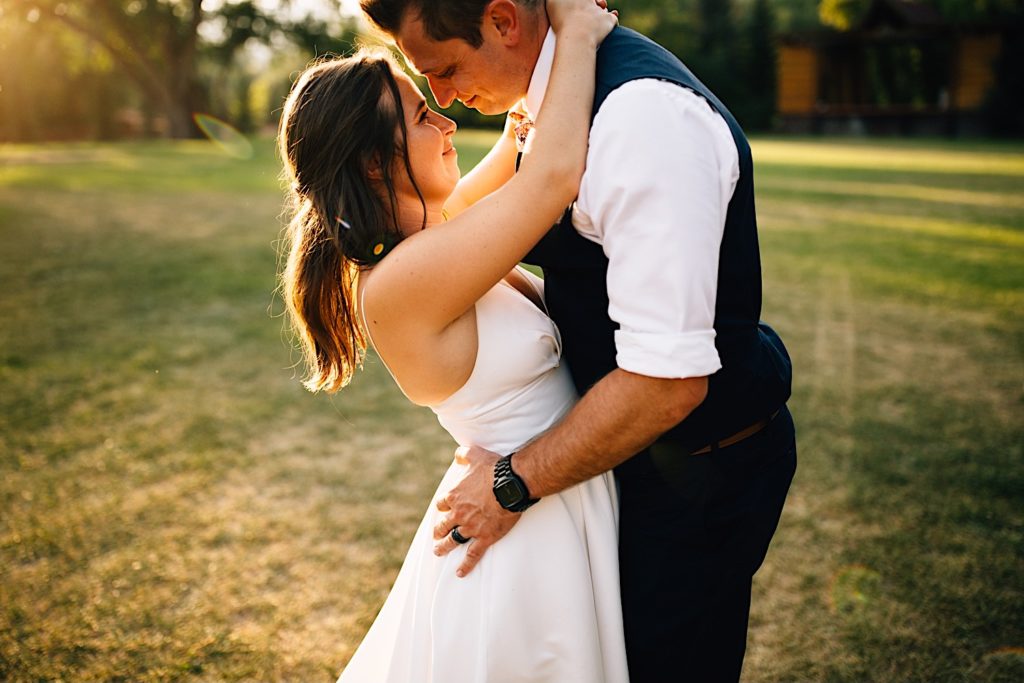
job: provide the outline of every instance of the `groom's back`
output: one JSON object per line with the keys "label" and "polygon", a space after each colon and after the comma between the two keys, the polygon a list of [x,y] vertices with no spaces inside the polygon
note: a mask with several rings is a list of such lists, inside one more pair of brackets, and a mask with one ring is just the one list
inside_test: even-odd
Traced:
{"label": "groom's back", "polygon": [[[770,327],[759,323],[761,308],[761,272],[754,201],[753,168],[749,145],[741,127],[721,101],[674,55],[637,32],[619,27],[607,37],[598,53],[594,117],[610,93],[630,81],[652,78],[671,82],[699,94],[726,120],[738,152],[740,176],[728,207],[719,260],[714,328],[722,369],[709,379],[708,397],[689,417],[663,437],[696,448],[726,437],[779,409],[790,396],[791,365],[783,343]],[[616,367],[614,335],[618,325],[608,317],[607,274],[608,262],[601,247],[577,235],[568,212],[566,218],[542,241],[527,260],[545,267],[549,305],[565,339],[565,354],[579,391],[583,392]],[[673,228],[686,231],[687,226],[679,223]]]}

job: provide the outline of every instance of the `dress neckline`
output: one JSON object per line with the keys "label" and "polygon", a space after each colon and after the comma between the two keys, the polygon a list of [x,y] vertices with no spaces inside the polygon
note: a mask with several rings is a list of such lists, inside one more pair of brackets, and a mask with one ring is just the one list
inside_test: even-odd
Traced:
{"label": "dress neckline", "polygon": [[536,286],[531,279],[531,273],[520,266],[516,266],[515,270],[519,272],[529,288],[536,294],[537,298],[541,303],[539,305],[531,298],[514,285],[510,283],[503,277],[498,284],[503,284],[513,290],[516,294],[524,299],[534,308],[551,318],[543,294]]}
{"label": "dress neckline", "polygon": [[[476,311],[476,318],[475,325],[477,337],[477,348],[472,370],[466,381],[446,398],[438,403],[425,404],[431,409],[436,411],[456,399],[459,394],[464,392],[473,382],[479,371],[481,354],[481,342],[479,304],[483,297],[474,304]],[[561,356],[561,341],[559,332],[545,309],[538,306],[517,288],[502,278],[496,285],[503,285],[512,291],[513,297],[530,307],[535,314],[545,315],[553,326],[557,352]],[[544,301],[543,296],[528,277],[524,277],[529,285],[538,295],[541,301]],[[489,291],[484,296],[495,290],[498,286]]]}

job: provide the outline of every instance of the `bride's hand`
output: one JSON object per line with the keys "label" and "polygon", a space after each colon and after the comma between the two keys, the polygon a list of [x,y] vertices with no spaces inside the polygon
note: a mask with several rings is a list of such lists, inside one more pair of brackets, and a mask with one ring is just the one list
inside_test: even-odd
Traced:
{"label": "bride's hand", "polygon": [[561,38],[569,32],[592,40],[596,47],[617,25],[618,11],[607,11],[607,0],[546,0],[546,7],[549,20],[553,30]]}

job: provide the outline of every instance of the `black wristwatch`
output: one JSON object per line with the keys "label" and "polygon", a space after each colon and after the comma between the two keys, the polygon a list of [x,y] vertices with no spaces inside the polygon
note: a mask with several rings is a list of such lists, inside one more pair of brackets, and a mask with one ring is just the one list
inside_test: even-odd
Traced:
{"label": "black wristwatch", "polygon": [[496,463],[494,469],[494,482],[493,489],[496,499],[503,508],[512,512],[521,512],[538,502],[539,499],[532,499],[524,481],[512,470],[511,459],[514,453],[500,458]]}

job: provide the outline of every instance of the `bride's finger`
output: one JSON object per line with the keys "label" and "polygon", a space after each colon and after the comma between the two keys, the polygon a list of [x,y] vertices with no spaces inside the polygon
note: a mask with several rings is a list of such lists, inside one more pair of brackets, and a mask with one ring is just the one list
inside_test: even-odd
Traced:
{"label": "bride's finger", "polygon": [[451,507],[447,497],[443,497],[437,501],[436,506],[437,510],[441,512],[449,512],[451,509]]}

